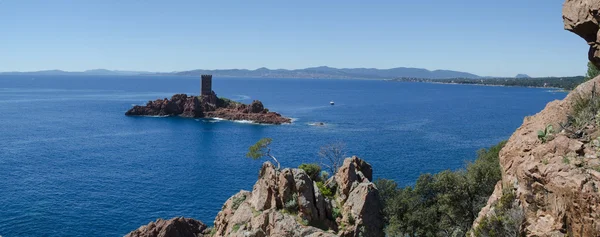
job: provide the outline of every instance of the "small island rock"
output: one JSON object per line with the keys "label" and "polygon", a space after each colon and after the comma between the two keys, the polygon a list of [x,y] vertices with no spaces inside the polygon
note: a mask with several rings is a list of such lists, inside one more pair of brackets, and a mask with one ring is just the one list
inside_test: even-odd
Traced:
{"label": "small island rock", "polygon": [[280,114],[275,112],[271,112],[265,108],[261,101],[255,100],[249,105],[222,98],[218,98],[214,92],[212,94],[199,96],[189,96],[186,94],[177,94],[172,96],[171,99],[164,98],[153,101],[149,101],[146,105],[141,106],[137,105],[126,112],[125,115],[132,116],[176,116],[196,118],[220,118],[228,120],[244,120],[262,124],[278,124],[291,123],[291,119],[284,117]]}

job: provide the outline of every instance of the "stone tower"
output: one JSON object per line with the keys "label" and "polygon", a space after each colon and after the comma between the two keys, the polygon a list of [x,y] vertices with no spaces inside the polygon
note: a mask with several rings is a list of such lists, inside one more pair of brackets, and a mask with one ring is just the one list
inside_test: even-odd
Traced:
{"label": "stone tower", "polygon": [[201,95],[211,95],[212,93],[212,75],[201,75]]}

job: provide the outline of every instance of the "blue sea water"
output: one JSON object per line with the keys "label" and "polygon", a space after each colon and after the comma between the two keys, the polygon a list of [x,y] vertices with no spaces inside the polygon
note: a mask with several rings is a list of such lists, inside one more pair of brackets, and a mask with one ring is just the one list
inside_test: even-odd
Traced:
{"label": "blue sea water", "polygon": [[[368,80],[262,79],[238,78],[213,78],[213,88],[218,95],[247,103],[259,98],[269,109],[295,119],[292,125],[259,125],[213,120],[124,116],[124,112],[133,105],[179,93],[198,94],[199,78],[190,77],[44,76],[0,76],[0,236],[121,236],[155,219],[182,216],[197,218],[210,225],[226,199],[242,189],[251,190],[262,162],[244,158],[247,148],[262,137],[273,137],[273,151],[284,167],[294,167],[304,162],[318,162],[317,152],[320,146],[339,141],[346,143],[348,153],[364,158],[373,165],[375,177],[395,179],[400,185],[411,185],[419,174],[463,167],[465,161],[474,160],[476,150],[493,145],[508,138],[523,121],[523,117],[537,113],[550,101],[564,98],[566,93],[544,89],[410,83]],[[309,126],[314,122],[325,122],[326,126]]]}

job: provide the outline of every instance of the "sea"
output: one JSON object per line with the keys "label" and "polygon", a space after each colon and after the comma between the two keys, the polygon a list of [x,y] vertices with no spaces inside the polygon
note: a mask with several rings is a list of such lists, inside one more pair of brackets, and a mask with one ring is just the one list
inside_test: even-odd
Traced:
{"label": "sea", "polygon": [[[247,122],[173,117],[130,117],[123,115],[129,108],[160,98],[168,98],[177,93],[198,94],[200,90],[200,77],[139,76],[15,76],[1,75],[0,81],[0,236],[122,236],[158,218],[189,217],[198,219],[210,226],[225,201],[240,190],[251,190],[263,161],[245,158],[248,147],[264,137],[272,138],[272,152],[284,167],[296,167],[300,164],[319,162],[319,147],[334,143],[344,143],[347,156],[355,155],[372,164],[375,178],[393,179],[401,186],[412,185],[420,174],[459,169],[476,158],[476,151],[507,139],[522,124],[524,117],[537,113],[550,101],[565,98],[566,92],[552,89],[397,82],[379,80],[244,78],[227,78],[213,77],[213,89],[219,96],[245,103],[260,100],[268,108],[294,120],[288,125],[260,125]],[[322,122],[325,126],[313,126]]]}

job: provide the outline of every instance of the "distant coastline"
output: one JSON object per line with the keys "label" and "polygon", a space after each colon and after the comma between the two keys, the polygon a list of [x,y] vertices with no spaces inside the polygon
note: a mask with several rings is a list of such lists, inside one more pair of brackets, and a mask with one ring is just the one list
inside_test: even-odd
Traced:
{"label": "distant coastline", "polygon": [[[454,85],[469,85],[476,86],[495,87],[511,87],[530,88],[549,89],[562,92],[568,92],[571,90],[566,90],[562,88],[556,87],[547,87],[529,86],[509,85],[505,85],[485,84],[475,84],[457,83],[447,82],[449,83],[443,82],[413,82],[416,83],[422,83],[435,84]],[[397,81],[395,80],[385,80],[388,81]]]}
{"label": "distant coastline", "polygon": [[257,78],[300,78],[323,79],[390,79],[402,77],[436,78],[436,79],[451,78],[482,78],[472,73],[448,70],[429,70],[421,68],[417,68],[399,67],[386,69],[368,68],[336,68],[324,66],[299,69],[277,69],[259,68],[254,70],[244,69],[225,69],[211,70],[199,69],[186,71],[170,72],[127,71],[118,71],[103,69],[98,69],[74,72],[59,70],[49,70],[29,72],[0,72],[0,75],[77,75],[81,76],[88,75],[109,75],[132,76],[136,75],[149,76],[198,76],[206,74],[214,75],[216,77],[234,77]]}
{"label": "distant coastline", "polygon": [[242,69],[196,70],[176,72],[121,71],[117,70],[96,69],[77,72],[58,70],[50,70],[27,72],[0,72],[0,76],[115,76],[130,76],[161,77],[166,76],[175,77],[199,77],[204,74],[211,74],[221,78],[244,78],[263,79],[267,78],[278,79],[311,79],[350,80],[379,80],[409,82],[419,82],[449,84],[460,84],[494,86],[528,87],[533,88],[547,88],[562,89],[568,91],[584,81],[584,76],[560,77],[545,77],[531,78],[524,74],[520,74],[515,77],[506,78],[492,77],[483,77],[470,73],[446,70],[438,70],[430,71],[426,69],[400,67],[388,69],[364,68],[335,68],[323,66],[319,67],[300,69],[273,69],[261,68],[254,70]]}
{"label": "distant coastline", "polygon": [[496,78],[474,79],[463,78],[447,79],[438,79],[416,78],[399,78],[390,80],[388,81],[409,82],[421,82],[425,83],[448,84],[470,85],[489,86],[523,87],[532,88],[537,88],[558,89],[566,91],[569,91],[586,80],[583,76],[576,76],[574,77],[554,77],[532,78]]}

